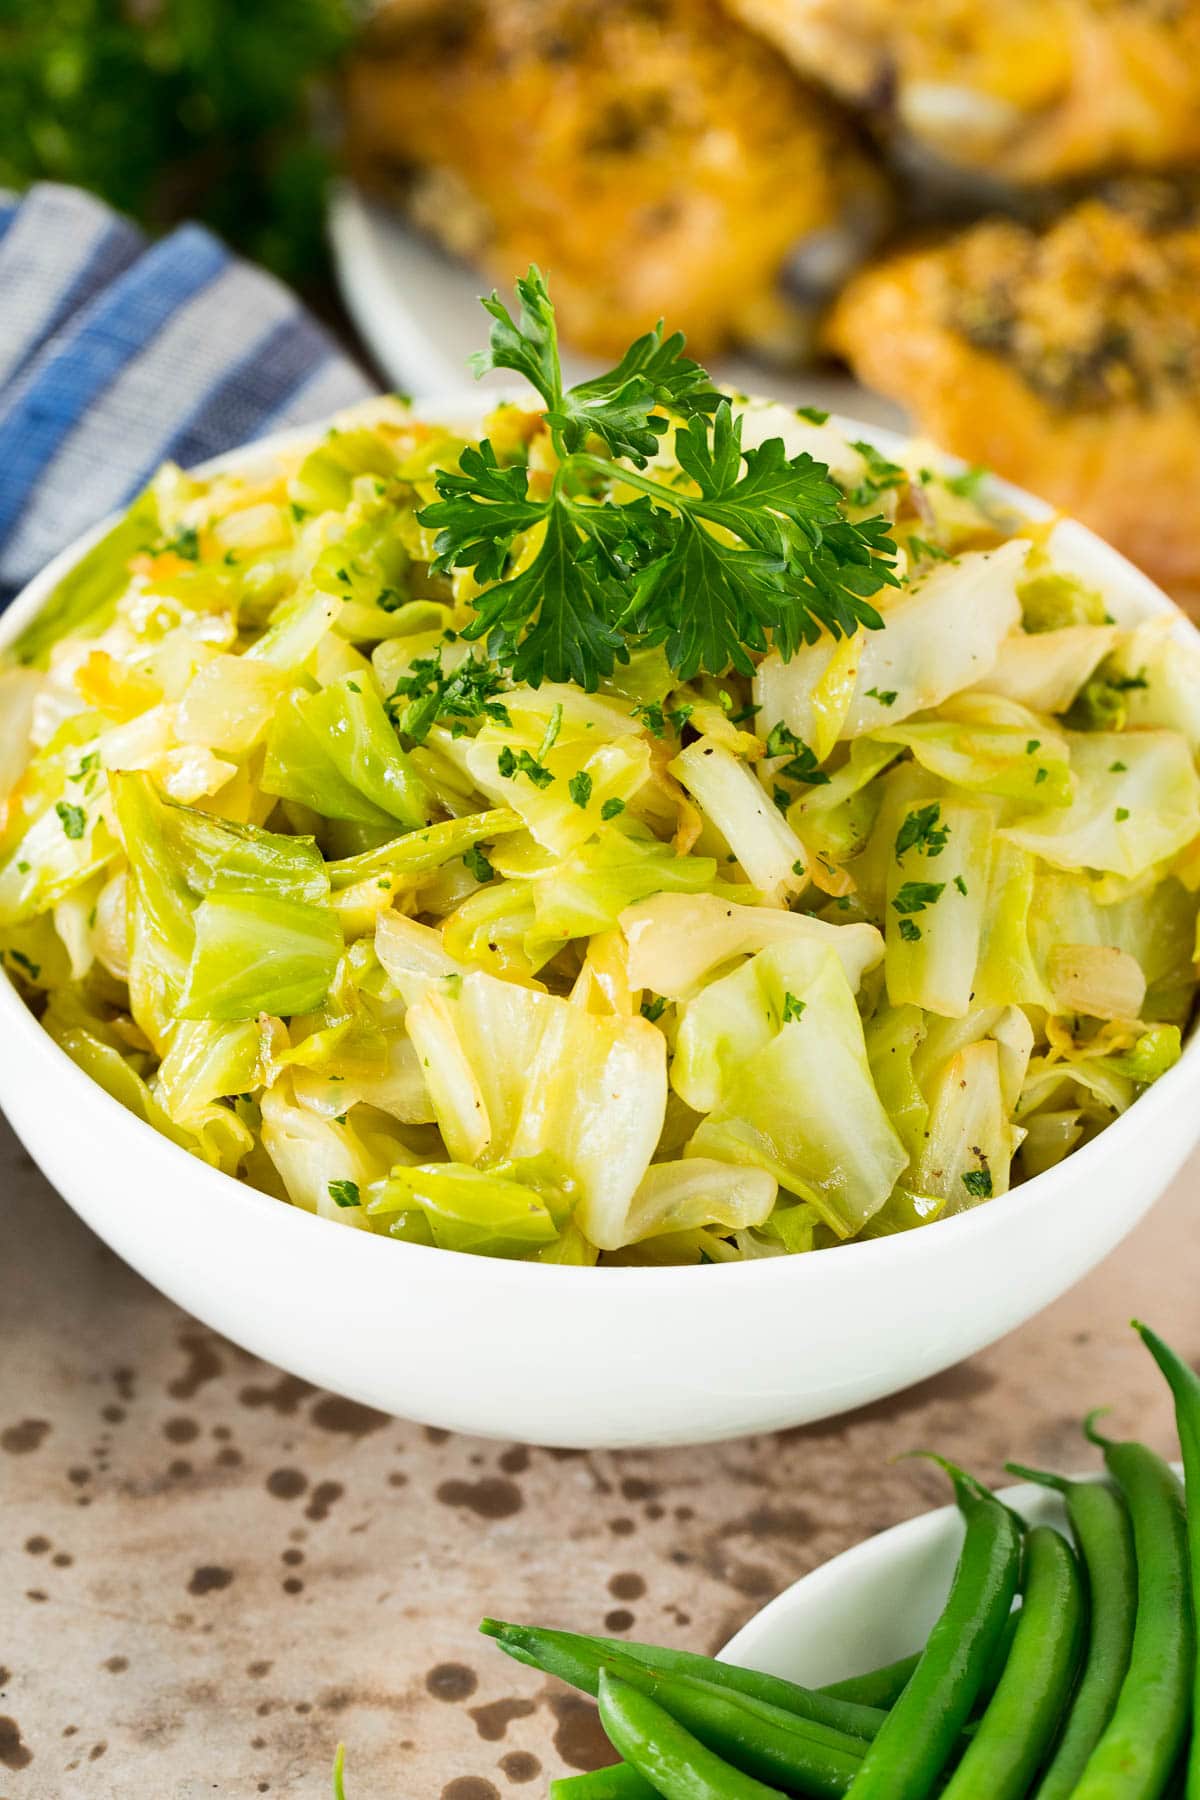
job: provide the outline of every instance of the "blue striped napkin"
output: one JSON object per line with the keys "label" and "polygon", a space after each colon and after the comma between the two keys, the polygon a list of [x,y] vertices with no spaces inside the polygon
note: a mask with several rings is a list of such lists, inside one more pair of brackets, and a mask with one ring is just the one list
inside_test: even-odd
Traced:
{"label": "blue striped napkin", "polygon": [[239,259],[203,228],[186,224],[151,246],[134,226],[79,189],[41,183],[20,199],[0,193],[0,606],[82,530],[135,495],[164,458],[188,466],[244,441],[318,418],[368,396],[372,387],[287,288]]}

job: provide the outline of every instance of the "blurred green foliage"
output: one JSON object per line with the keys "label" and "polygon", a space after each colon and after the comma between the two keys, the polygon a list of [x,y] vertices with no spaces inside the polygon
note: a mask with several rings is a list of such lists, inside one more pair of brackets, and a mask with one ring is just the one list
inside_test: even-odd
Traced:
{"label": "blurred green foliage", "polygon": [[79,184],[157,230],[184,216],[201,218],[237,247],[291,281],[307,284],[324,272],[323,206],[332,161],[317,122],[322,74],[333,67],[353,34],[362,0],[0,0],[0,186],[21,188],[40,178]]}

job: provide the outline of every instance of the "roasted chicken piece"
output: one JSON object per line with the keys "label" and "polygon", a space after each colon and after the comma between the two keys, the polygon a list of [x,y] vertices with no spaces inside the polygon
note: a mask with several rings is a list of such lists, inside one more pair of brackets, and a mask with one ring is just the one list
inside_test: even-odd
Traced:
{"label": "roasted chicken piece", "polygon": [[828,325],[828,339],[864,382],[907,407],[921,431],[969,460],[997,470],[1085,521],[1184,602],[1200,608],[1200,188],[1142,180],[1123,183],[1079,204],[1040,232],[1008,220],[983,221],[941,244],[896,255],[855,276],[838,301]]}
{"label": "roasted chicken piece", "polygon": [[361,179],[399,191],[419,224],[505,285],[533,259],[549,272],[564,331],[577,348],[611,356],[662,315],[686,329],[692,349],[705,355],[736,339],[785,355],[804,350],[815,301],[837,281],[876,234],[886,213],[884,184],[849,124],[798,79],[774,50],[729,20],[711,0],[398,0],[376,18],[348,72],[351,163]]}
{"label": "roasted chicken piece", "polygon": [[842,98],[869,109],[879,124],[909,152],[1004,183],[1029,184],[1128,169],[1159,170],[1200,156],[1200,0],[725,0],[731,12],[780,46],[801,71],[827,84]]}

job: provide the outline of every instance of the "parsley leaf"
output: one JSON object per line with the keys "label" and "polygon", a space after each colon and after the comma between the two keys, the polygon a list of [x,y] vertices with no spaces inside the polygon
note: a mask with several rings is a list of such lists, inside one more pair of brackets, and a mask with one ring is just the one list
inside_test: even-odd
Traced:
{"label": "parsley leaf", "polygon": [[898,923],[899,936],[906,942],[920,941],[922,935],[921,930],[911,918],[901,917]]}
{"label": "parsley leaf", "polygon": [[60,801],[56,803],[55,809],[65,835],[69,840],[78,840],[83,837],[87,823],[85,809],[80,806]]}
{"label": "parsley leaf", "polygon": [[576,806],[582,809],[586,808],[590,800],[593,786],[593,779],[588,771],[582,769],[573,774],[568,783],[568,788],[571,799]]}
{"label": "parsley leaf", "polygon": [[615,368],[564,391],[558,352],[554,309],[542,272],[533,264],[526,275],[515,282],[520,311],[516,322],[496,293],[482,303],[492,318],[489,348],[470,359],[476,377],[499,367],[519,373],[539,392],[547,407],[547,421],[569,454],[583,449],[589,434],[600,437],[614,457],[627,457],[641,469],[654,453],[670,422],[654,410],[665,406],[682,415],[714,411],[720,398],[704,368],[683,354],[685,337],[678,332],[664,339],[662,322],[631,345]]}
{"label": "parsley leaf", "polygon": [[361,1205],[360,1191],[357,1183],[352,1180],[330,1180],[327,1185],[330,1197],[341,1208],[357,1207]]}
{"label": "parsley leaf", "polygon": [[991,1198],[994,1191],[991,1171],[983,1168],[964,1172],[961,1178],[965,1189],[973,1198]]}
{"label": "parsley leaf", "polygon": [[907,915],[922,912],[926,907],[935,904],[944,890],[945,883],[906,882],[901,886],[891,904],[898,914]]}
{"label": "parsley leaf", "polygon": [[877,687],[866,690],[866,695],[877,700],[882,706],[889,707],[894,704],[898,696],[898,690],[882,690]]}
{"label": "parsley leaf", "polygon": [[617,797],[611,797],[603,803],[601,810],[601,817],[605,822],[610,821],[620,815],[625,809],[625,801]]}
{"label": "parsley leaf", "polygon": [[668,1003],[664,996],[654,996],[653,998],[642,1002],[640,1008],[641,1015],[651,1023],[657,1022],[664,1012]]}
{"label": "parsley leaf", "polygon": [[[881,517],[851,523],[828,469],[805,452],[790,458],[780,437],[743,451],[740,422],[698,365],[683,355],[683,339],[654,330],[637,341],[613,371],[565,391],[563,386],[552,303],[540,273],[534,267],[517,284],[518,318],[494,295],[485,305],[493,320],[489,350],[476,359],[477,372],[500,367],[520,372],[540,392],[559,461],[546,498],[531,496],[526,467],[501,467],[489,441],[462,451],[458,470],[434,475],[438,499],[419,513],[420,524],[436,530],[434,571],[472,570],[481,590],[463,637],[486,638],[491,656],[520,682],[571,680],[590,690],[630,656],[630,640],[663,647],[676,675],[753,673],[752,655],[774,645],[785,659],[826,630],[835,637],[883,625],[870,597],[896,581],[888,522]],[[676,416],[675,455],[685,481],[641,474],[668,425],[662,408]],[[597,438],[620,466],[591,452]],[[518,543],[527,562],[513,573]],[[635,498],[613,499],[616,487]]]}
{"label": "parsley leaf", "polygon": [[781,1024],[800,1020],[805,1010],[806,1002],[798,999],[788,990],[784,996],[784,1002],[781,1017]]}

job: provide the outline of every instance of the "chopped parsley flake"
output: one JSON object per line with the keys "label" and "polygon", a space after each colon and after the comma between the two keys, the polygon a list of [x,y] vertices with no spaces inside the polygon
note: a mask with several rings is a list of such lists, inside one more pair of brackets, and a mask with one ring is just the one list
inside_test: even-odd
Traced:
{"label": "chopped parsley flake", "polygon": [[585,809],[589,803],[593,788],[593,778],[588,771],[582,769],[573,774],[568,783],[568,787],[571,799],[578,808]]}
{"label": "chopped parsley flake", "polygon": [[966,1190],[974,1198],[991,1198],[994,1191],[991,1171],[985,1168],[964,1172],[961,1179]]}
{"label": "chopped parsley flake", "polygon": [[495,869],[481,847],[481,845],[472,845],[464,854],[462,859],[465,866],[475,879],[482,883],[490,882],[495,877]]}
{"label": "chopped parsley flake", "polygon": [[657,738],[663,738],[665,731],[665,717],[662,703],[655,701],[640,703],[633,708],[633,716],[641,719],[648,730]]}
{"label": "chopped parsley flake", "polygon": [[607,822],[619,816],[625,809],[625,800],[614,796],[606,800],[601,807],[601,819]]}
{"label": "chopped parsley flake", "polygon": [[945,477],[942,482],[947,491],[961,498],[972,499],[976,498],[979,488],[989,475],[989,471],[985,467],[975,466],[957,475]]}
{"label": "chopped parsley flake", "polygon": [[1123,762],[1118,760],[1113,762],[1110,766],[1110,773],[1127,772],[1127,765]]}
{"label": "chopped parsley flake", "polygon": [[898,928],[900,936],[905,942],[915,942],[920,940],[922,935],[920,928],[911,918],[903,917],[898,922]]}
{"label": "chopped parsley flake", "polygon": [[827,785],[831,778],[820,767],[814,752],[789,728],[781,722],[772,727],[766,742],[766,754],[770,757],[788,756],[789,760],[777,770],[777,774],[784,779],[811,786]]}
{"label": "chopped parsley flake", "polygon": [[1035,785],[1039,785],[1048,779],[1049,770],[1044,766],[1039,766],[1035,772]]}
{"label": "chopped parsley flake", "polygon": [[200,553],[198,532],[195,526],[183,526],[170,538],[163,541],[159,547],[160,552],[172,552],[184,560],[198,562]]}
{"label": "chopped parsley flake", "polygon": [[1116,822],[1125,822],[1130,816],[1129,809],[1122,807],[1116,807],[1114,815]]}
{"label": "chopped parsley flake", "polygon": [[784,1024],[800,1020],[806,1008],[806,1002],[798,999],[789,991],[785,991],[781,1020]]}
{"label": "chopped parsley flake", "polygon": [[71,840],[78,840],[83,837],[87,822],[85,810],[80,806],[58,801],[55,810],[61,822],[65,836]]}
{"label": "chopped parsley flake", "polygon": [[877,687],[866,690],[866,696],[876,699],[878,703],[886,707],[893,706],[898,696],[898,690],[882,690]]}
{"label": "chopped parsley flake", "polygon": [[11,948],[5,952],[8,959],[27,975],[32,980],[36,981],[40,974],[40,966],[19,949]]}
{"label": "chopped parsley flake", "polygon": [[503,778],[514,779],[522,773],[537,787],[544,790],[556,779],[551,771],[535,759],[526,748],[515,754],[510,745],[504,745],[500,750],[497,761],[498,772]]}
{"label": "chopped parsley flake", "polygon": [[928,906],[935,904],[944,890],[946,883],[930,883],[910,881],[903,884],[892,901],[893,908],[898,914],[907,915],[921,912]]}
{"label": "chopped parsley flake", "polygon": [[808,422],[818,426],[826,423],[830,416],[829,412],[814,406],[806,405],[795,408],[796,416]]}
{"label": "chopped parsley flake", "polygon": [[1026,754],[1033,754],[1040,746],[1040,740],[1036,739],[1031,739],[1026,742],[1025,751]]}
{"label": "chopped parsley flake", "polygon": [[345,1179],[328,1181],[328,1192],[333,1201],[341,1208],[357,1207],[361,1205],[360,1191],[357,1183],[352,1180]]}
{"label": "chopped parsley flake", "polygon": [[950,834],[950,827],[940,823],[940,803],[934,802],[907,814],[895,839],[895,855],[899,861],[907,851],[914,848],[927,857],[936,857],[944,850]]}
{"label": "chopped parsley flake", "polygon": [[921,560],[940,561],[953,561],[952,553],[920,536],[913,534],[908,537],[908,547],[910,554]]}
{"label": "chopped parsley flake", "polygon": [[966,896],[969,890],[961,873],[955,876],[953,885],[961,895]]}
{"label": "chopped parsley flake", "polygon": [[667,999],[662,996],[654,996],[653,998],[643,1001],[640,1008],[641,1015],[651,1023],[655,1023],[662,1017],[667,1005]]}
{"label": "chopped parsley flake", "polygon": [[450,673],[443,670],[441,651],[414,660],[407,675],[398,679],[385,707],[399,732],[414,742],[423,743],[434,723],[440,718],[461,721],[483,718],[511,729],[513,723],[507,709],[496,696],[507,688],[504,676],[480,658],[469,657]]}
{"label": "chopped parsley flake", "polygon": [[892,462],[867,441],[852,441],[851,447],[859,452],[867,466],[867,475],[862,481],[847,491],[847,501],[855,507],[870,506],[882,493],[902,485],[908,480],[907,472],[900,466]]}

